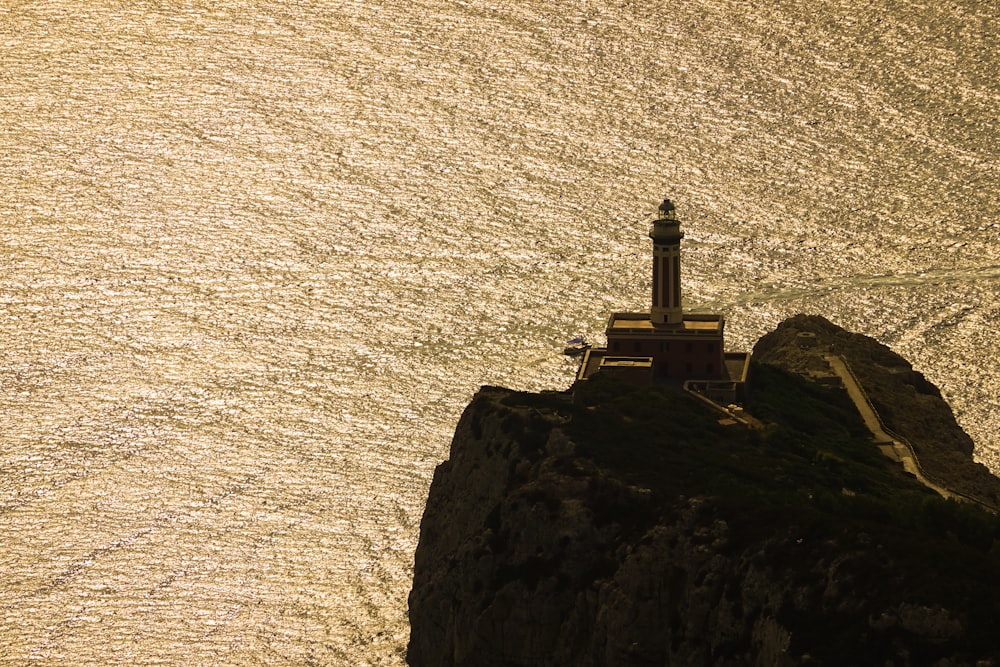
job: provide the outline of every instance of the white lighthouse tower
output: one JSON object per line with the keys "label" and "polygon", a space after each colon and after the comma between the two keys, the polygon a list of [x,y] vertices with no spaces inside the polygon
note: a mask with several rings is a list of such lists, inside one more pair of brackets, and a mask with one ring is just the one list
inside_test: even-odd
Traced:
{"label": "white lighthouse tower", "polygon": [[653,241],[653,268],[651,321],[654,326],[682,324],[684,318],[681,299],[680,264],[680,242],[684,235],[680,230],[680,224],[673,204],[669,199],[665,199],[658,208],[658,214],[648,234]]}

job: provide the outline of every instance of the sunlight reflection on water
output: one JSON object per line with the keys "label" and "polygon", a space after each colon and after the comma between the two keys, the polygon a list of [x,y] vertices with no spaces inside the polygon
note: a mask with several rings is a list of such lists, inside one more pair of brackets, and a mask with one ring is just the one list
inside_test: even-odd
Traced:
{"label": "sunlight reflection on water", "polygon": [[564,340],[578,333],[599,341],[609,311],[644,308],[648,289],[646,219],[664,194],[676,200],[685,228],[685,294],[689,304],[725,309],[730,346],[744,349],[790,313],[812,311],[892,345],[942,388],[985,459],[997,470],[1000,344],[989,329],[1000,317],[996,147],[983,140],[996,134],[996,18],[968,3],[949,9],[846,1],[752,10],[722,2],[635,6],[606,3],[243,3],[80,7],[57,1],[0,10],[2,121],[0,125],[0,258],[1,533],[0,650],[9,664],[402,664],[411,562],[427,487],[464,404],[481,383],[535,390],[568,386],[575,366],[560,354]]}

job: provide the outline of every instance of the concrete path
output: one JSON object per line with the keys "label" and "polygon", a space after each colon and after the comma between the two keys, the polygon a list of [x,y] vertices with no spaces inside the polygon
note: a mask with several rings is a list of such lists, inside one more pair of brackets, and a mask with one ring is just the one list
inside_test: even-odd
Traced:
{"label": "concrete path", "polygon": [[834,355],[824,355],[824,359],[829,363],[831,370],[842,379],[844,387],[855,404],[867,427],[871,431],[874,441],[885,455],[901,463],[906,471],[912,474],[923,484],[946,498],[958,498],[946,489],[927,480],[921,472],[911,448],[908,444],[893,437],[885,431],[881,420],[868,399],[863,389],[859,384],[842,357]]}

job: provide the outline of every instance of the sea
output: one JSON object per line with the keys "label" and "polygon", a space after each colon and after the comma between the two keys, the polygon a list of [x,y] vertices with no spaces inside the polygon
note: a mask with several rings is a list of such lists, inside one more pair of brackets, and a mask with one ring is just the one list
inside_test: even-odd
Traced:
{"label": "sea", "polygon": [[812,312],[889,345],[938,386],[975,442],[976,458],[1000,473],[1000,6],[984,0],[700,0],[0,0],[0,665],[404,665],[413,556],[428,487],[465,405],[482,384],[532,391],[568,388],[577,366],[562,350],[575,335],[600,344],[609,312],[647,309],[651,293],[649,221],[663,197],[674,201],[685,232],[682,273],[685,307],[725,313],[728,349],[745,350],[789,315]]}

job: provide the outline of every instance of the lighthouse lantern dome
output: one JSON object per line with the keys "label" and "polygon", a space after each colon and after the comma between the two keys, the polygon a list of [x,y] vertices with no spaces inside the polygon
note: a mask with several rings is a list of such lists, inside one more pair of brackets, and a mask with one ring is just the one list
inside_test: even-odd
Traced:
{"label": "lighthouse lantern dome", "polygon": [[658,219],[663,220],[676,220],[676,210],[674,204],[668,199],[664,199],[658,209]]}

